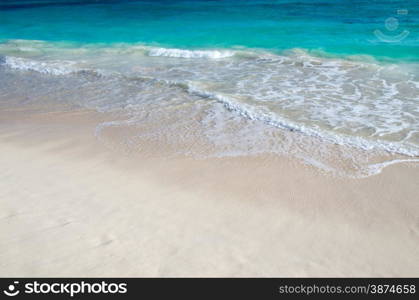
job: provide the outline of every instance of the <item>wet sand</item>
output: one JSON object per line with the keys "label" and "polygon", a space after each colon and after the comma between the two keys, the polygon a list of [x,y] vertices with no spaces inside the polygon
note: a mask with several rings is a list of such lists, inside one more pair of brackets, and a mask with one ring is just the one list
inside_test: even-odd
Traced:
{"label": "wet sand", "polygon": [[187,157],[165,157],[155,145],[146,145],[137,154],[107,147],[94,136],[95,126],[108,116],[85,110],[46,112],[34,110],[1,110],[0,119],[0,276],[81,276],[192,276],[419,276],[419,168],[412,164],[399,164],[385,168],[381,174],[363,179],[335,178],[290,158],[269,155],[249,157],[194,159]]}

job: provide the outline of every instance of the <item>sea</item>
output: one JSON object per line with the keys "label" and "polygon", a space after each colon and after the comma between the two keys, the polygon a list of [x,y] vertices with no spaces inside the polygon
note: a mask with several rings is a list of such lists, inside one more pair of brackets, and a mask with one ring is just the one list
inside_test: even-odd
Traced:
{"label": "sea", "polygon": [[111,142],[105,133],[118,129],[120,143],[134,151],[142,151],[143,145],[150,142],[161,143],[170,155],[186,155],[196,158],[270,155],[292,157],[325,173],[354,178],[373,176],[392,164],[419,161],[419,0],[413,0],[83,0],[0,0],[0,109],[40,105],[47,107],[62,104],[75,109],[87,109],[113,115],[115,119],[97,124],[95,136],[106,144]]}

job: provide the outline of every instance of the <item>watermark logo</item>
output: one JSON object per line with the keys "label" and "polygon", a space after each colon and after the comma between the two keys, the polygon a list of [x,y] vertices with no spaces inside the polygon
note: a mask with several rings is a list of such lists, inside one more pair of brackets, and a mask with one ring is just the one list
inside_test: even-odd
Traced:
{"label": "watermark logo", "polygon": [[[407,37],[410,33],[408,30],[404,30],[401,32],[397,34],[397,30],[399,29],[399,20],[394,17],[390,17],[385,20],[385,26],[386,30],[390,33],[384,33],[380,30],[378,29],[374,31],[375,36],[380,40],[384,42],[391,43],[396,43],[401,41]],[[397,15],[408,15],[408,10],[406,9],[401,9],[397,10]]]}
{"label": "watermark logo", "polygon": [[[15,281],[11,284],[7,285],[7,288],[2,291],[6,296],[13,297],[19,295],[36,295],[51,294],[68,296],[71,298],[78,295],[91,294],[125,294],[128,292],[127,283],[123,283],[107,282],[103,280],[98,282],[74,281],[58,282],[54,280],[48,282],[38,281],[39,280],[31,281]],[[20,287],[18,288],[19,283],[20,283]]]}
{"label": "watermark logo", "polygon": [[5,295],[12,297],[13,297],[19,294],[20,292],[17,288],[18,283],[19,285],[19,281],[14,281],[14,283],[9,285],[7,289],[3,291]]}

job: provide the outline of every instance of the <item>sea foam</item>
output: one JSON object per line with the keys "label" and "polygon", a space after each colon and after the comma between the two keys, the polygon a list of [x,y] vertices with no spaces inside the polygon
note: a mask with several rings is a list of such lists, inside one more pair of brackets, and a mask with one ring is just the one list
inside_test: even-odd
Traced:
{"label": "sea foam", "polygon": [[217,59],[231,57],[235,55],[235,51],[219,50],[189,50],[179,49],[157,48],[152,48],[148,50],[148,56],[161,57],[186,58],[206,58]]}
{"label": "sea foam", "polygon": [[[186,107],[185,103],[197,107],[202,103],[221,103],[225,110],[220,112],[216,122],[207,122],[201,134],[220,149],[213,152],[222,155],[247,155],[266,152],[289,153],[316,167],[326,170],[332,170],[329,159],[325,159],[327,150],[315,155],[311,149],[298,153],[278,143],[265,134],[272,128],[293,132],[294,146],[296,136],[305,136],[297,148],[312,149],[319,146],[308,146],[308,137],[328,144],[357,149],[355,157],[345,153],[348,162],[353,161],[360,177],[375,174],[385,167],[397,162],[416,161],[419,154],[419,112],[417,104],[419,100],[418,76],[395,64],[383,64],[372,61],[362,61],[314,56],[303,50],[295,50],[280,54],[251,50],[195,50],[158,48],[140,45],[96,48],[86,47],[74,54],[74,50],[42,46],[40,42],[32,47],[42,48],[47,55],[28,58],[11,55],[2,57],[0,63],[10,69],[62,77],[77,78],[78,82],[89,81],[90,74],[100,74],[93,84],[102,84],[90,89],[79,104],[101,111],[120,110],[130,116],[129,122],[121,121],[124,126],[144,122],[144,114],[150,116],[155,111],[157,116],[172,107]],[[229,118],[220,117],[233,113],[252,125],[244,126],[242,131],[219,141],[227,128],[235,128],[238,119],[231,123]],[[385,161],[370,163],[359,159],[362,151],[369,153],[377,152],[381,155],[403,155],[399,158],[389,157]],[[188,116],[180,114],[177,126],[188,122]],[[161,132],[156,136],[167,135],[170,131],[174,137],[179,133],[166,129],[166,133]],[[115,121],[101,127],[116,126],[121,122]],[[224,129],[216,131],[212,130],[213,126]],[[167,118],[173,118],[173,114],[169,114]],[[155,120],[164,119],[161,115]],[[188,129],[192,125],[183,125]],[[235,148],[228,144],[233,143]]]}
{"label": "sea foam", "polygon": [[3,63],[12,69],[24,71],[32,71],[41,73],[45,74],[56,75],[64,75],[69,74],[76,71],[73,67],[74,63],[67,61],[51,61],[47,62],[39,61],[23,58],[7,56],[3,58]]}

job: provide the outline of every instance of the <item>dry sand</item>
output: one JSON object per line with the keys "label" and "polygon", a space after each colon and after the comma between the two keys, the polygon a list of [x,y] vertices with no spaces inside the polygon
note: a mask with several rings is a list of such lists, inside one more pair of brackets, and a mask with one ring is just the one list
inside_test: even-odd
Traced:
{"label": "dry sand", "polygon": [[269,156],[197,160],[189,158],[165,158],[123,153],[108,149],[92,135],[97,119],[107,117],[88,111],[42,113],[35,110],[31,113],[3,109],[0,116],[0,276],[154,276],[419,276],[419,168],[409,164],[389,166],[379,175],[363,179],[333,178],[291,159]]}

